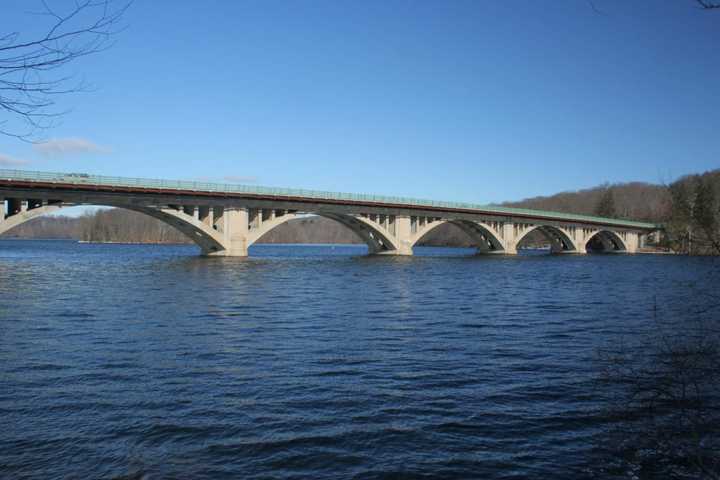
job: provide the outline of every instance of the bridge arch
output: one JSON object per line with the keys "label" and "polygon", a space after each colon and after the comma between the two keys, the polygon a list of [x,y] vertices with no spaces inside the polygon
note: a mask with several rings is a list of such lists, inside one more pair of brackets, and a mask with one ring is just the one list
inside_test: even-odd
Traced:
{"label": "bridge arch", "polygon": [[575,252],[579,251],[576,244],[572,239],[569,233],[562,228],[548,225],[534,225],[522,232],[518,237],[516,242],[516,246],[519,246],[521,242],[525,239],[530,232],[538,231],[550,242],[551,248],[551,252],[556,253],[560,253]]}
{"label": "bridge arch", "polygon": [[449,224],[456,226],[470,238],[477,249],[479,253],[506,253],[506,246],[499,232],[491,226],[481,222],[477,222],[459,219],[450,219],[448,220],[440,220],[432,222],[425,228],[415,233],[411,239],[411,245],[414,246],[420,242],[424,237],[437,228],[442,225]]}
{"label": "bridge arch", "polygon": [[140,206],[113,202],[95,202],[66,204],[59,202],[42,205],[12,214],[0,222],[0,235],[30,220],[55,211],[64,207],[87,205],[94,205],[125,209],[144,214],[157,219],[177,229],[200,247],[203,254],[210,254],[224,250],[225,246],[222,234],[190,215],[176,209]]}
{"label": "bridge arch", "polygon": [[323,212],[306,212],[304,213],[290,213],[262,222],[259,228],[250,228],[248,236],[248,247],[255,243],[272,230],[285,223],[294,219],[301,218],[305,215],[315,215],[335,221],[348,228],[358,235],[368,246],[369,253],[374,254],[381,254],[384,252],[392,252],[400,250],[402,247],[393,234],[385,229],[383,226],[366,217],[353,215]]}
{"label": "bridge arch", "polygon": [[175,228],[190,239],[201,248],[202,254],[207,255],[222,251],[226,249],[226,243],[221,233],[191,215],[175,209],[167,208],[158,209],[150,207],[145,207],[122,205],[117,205],[116,208],[123,208],[145,214],[161,221]]}
{"label": "bridge arch", "polygon": [[588,251],[608,253],[617,252],[624,252],[628,250],[626,243],[617,233],[609,230],[601,230],[589,236],[583,245],[583,249]]}
{"label": "bridge arch", "polygon": [[10,215],[5,219],[0,218],[0,235],[30,220],[56,211],[63,206],[60,204],[50,204],[41,206],[27,210],[26,211]]}

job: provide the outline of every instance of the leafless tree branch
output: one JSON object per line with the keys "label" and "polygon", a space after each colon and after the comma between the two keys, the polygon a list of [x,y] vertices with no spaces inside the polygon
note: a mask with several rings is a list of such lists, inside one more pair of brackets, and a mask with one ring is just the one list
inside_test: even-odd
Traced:
{"label": "leafless tree branch", "polygon": [[[29,141],[40,131],[54,126],[59,118],[67,112],[55,108],[57,96],[86,90],[86,86],[81,81],[74,81],[72,76],[55,74],[56,71],[80,58],[106,50],[112,46],[111,38],[121,30],[120,20],[133,1],[116,4],[116,0],[74,0],[64,11],[50,6],[46,0],[41,0],[42,10],[35,15],[52,20],[45,34],[35,39],[23,39],[20,32],[0,33],[0,111],[6,118],[0,120],[0,134],[10,136]],[[12,130],[7,126],[11,121],[22,126]]]}
{"label": "leafless tree branch", "polygon": [[696,0],[697,3],[704,9],[720,9],[720,3],[716,3],[705,0]]}
{"label": "leafless tree branch", "polygon": [[589,5],[593,11],[597,14],[601,15],[605,15],[605,13],[604,13],[598,9],[592,0],[587,0]]}

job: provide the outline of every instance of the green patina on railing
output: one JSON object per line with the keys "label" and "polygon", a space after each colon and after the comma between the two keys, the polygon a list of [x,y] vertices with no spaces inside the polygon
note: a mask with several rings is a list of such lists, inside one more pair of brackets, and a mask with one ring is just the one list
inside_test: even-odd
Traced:
{"label": "green patina on railing", "polygon": [[311,190],[200,182],[92,175],[80,173],[39,172],[33,171],[0,169],[0,180],[9,180],[52,183],[125,187],[151,188],[155,189],[263,195],[279,197],[301,197],[322,200],[337,200],[370,203],[395,204],[400,206],[430,207],[451,209],[476,210],[480,213],[503,214],[514,216],[522,216],[541,217],[554,220],[588,222],[645,229],[656,229],[660,226],[650,223],[640,222],[559,212],[466,203],[429,200],[392,196],[385,196],[369,194],[357,194]]}

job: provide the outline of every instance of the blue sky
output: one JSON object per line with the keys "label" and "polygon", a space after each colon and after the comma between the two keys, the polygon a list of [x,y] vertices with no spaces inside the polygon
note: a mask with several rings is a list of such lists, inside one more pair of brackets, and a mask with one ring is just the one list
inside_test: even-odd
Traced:
{"label": "blue sky", "polygon": [[[67,70],[93,85],[93,90],[61,98],[60,107],[72,109],[57,127],[44,134],[54,141],[43,147],[0,136],[0,159],[23,161],[23,169],[166,178],[253,181],[265,185],[385,194],[481,203],[498,202],[622,181],[669,181],[680,175],[720,167],[720,11],[701,12],[692,0],[594,0],[596,10],[584,0],[470,1],[162,1],[136,0],[123,19],[126,27],[110,50],[80,60]],[[4,0],[0,33],[16,31],[28,36],[47,27],[47,20],[31,14],[36,0]],[[69,5],[69,0],[53,0],[51,6]]]}

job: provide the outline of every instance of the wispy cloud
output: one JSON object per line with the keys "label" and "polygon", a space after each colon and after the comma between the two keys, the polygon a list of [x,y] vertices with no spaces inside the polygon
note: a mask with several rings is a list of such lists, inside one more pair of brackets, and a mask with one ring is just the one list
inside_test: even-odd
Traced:
{"label": "wispy cloud", "polygon": [[215,177],[203,176],[195,177],[194,180],[199,182],[216,183],[242,183],[240,184],[256,183],[259,181],[257,177],[251,176],[244,176],[229,175],[222,177]]}
{"label": "wispy cloud", "polygon": [[252,176],[243,176],[231,175],[223,176],[223,180],[230,183],[257,183],[259,178]]}
{"label": "wispy cloud", "polygon": [[35,144],[33,148],[41,154],[54,156],[78,154],[104,154],[111,153],[111,149],[96,144],[86,139],[80,138],[58,138]]}
{"label": "wispy cloud", "polygon": [[21,166],[27,165],[29,162],[26,160],[15,158],[4,154],[0,154],[0,166],[16,167]]}

